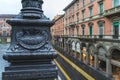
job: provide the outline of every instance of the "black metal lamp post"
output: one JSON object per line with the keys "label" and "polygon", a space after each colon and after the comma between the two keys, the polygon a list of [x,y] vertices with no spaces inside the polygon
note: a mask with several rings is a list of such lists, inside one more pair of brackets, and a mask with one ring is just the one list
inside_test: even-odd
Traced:
{"label": "black metal lamp post", "polygon": [[57,71],[56,65],[54,64],[53,59],[57,57],[57,55],[53,48],[51,44],[51,39],[50,28],[53,24],[53,22],[48,19],[43,13],[42,8],[43,1],[41,0],[22,0],[22,5],[23,9],[22,9],[20,14],[14,18],[6,22],[12,26],[11,41],[11,43],[8,51],[3,56],[3,58],[9,62],[11,66],[5,67],[5,72],[2,73],[2,80],[39,80],[37,79],[44,80],[52,80],[56,79],[58,74]]}

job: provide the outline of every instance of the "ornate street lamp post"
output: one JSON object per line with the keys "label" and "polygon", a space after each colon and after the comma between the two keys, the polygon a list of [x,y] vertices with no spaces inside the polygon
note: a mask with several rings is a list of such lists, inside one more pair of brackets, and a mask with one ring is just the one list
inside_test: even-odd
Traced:
{"label": "ornate street lamp post", "polygon": [[2,80],[45,80],[52,80],[56,79],[58,74],[57,71],[56,65],[54,64],[53,59],[57,57],[57,55],[53,48],[51,44],[51,39],[50,28],[53,24],[53,22],[48,19],[43,13],[42,8],[43,1],[41,0],[22,0],[22,5],[23,9],[21,9],[21,13],[19,15],[12,19],[6,22],[12,26],[11,41],[11,43],[8,51],[2,57],[10,63],[10,66],[5,67],[5,71],[2,74]]}

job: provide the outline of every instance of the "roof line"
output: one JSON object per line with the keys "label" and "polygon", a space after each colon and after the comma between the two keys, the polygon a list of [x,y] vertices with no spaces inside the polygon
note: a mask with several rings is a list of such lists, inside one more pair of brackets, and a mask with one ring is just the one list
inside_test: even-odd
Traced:
{"label": "roof line", "polygon": [[74,0],[64,8],[63,11],[65,11],[70,7],[77,1],[79,0]]}

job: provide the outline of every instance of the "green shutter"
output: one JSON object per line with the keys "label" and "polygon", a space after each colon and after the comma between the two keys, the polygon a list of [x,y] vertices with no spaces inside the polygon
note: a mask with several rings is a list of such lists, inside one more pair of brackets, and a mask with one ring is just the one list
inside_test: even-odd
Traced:
{"label": "green shutter", "polygon": [[90,26],[90,35],[92,35],[92,26]]}
{"label": "green shutter", "polygon": [[119,22],[114,22],[113,25],[115,27],[119,27]]}

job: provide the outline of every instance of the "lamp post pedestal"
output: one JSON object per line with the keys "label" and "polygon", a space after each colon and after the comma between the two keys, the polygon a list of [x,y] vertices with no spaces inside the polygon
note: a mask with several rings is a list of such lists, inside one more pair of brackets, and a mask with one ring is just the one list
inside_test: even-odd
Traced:
{"label": "lamp post pedestal", "polygon": [[12,26],[11,41],[11,43],[8,51],[3,56],[3,58],[9,62],[11,66],[5,67],[5,72],[2,73],[2,80],[42,80],[40,79],[45,80],[52,80],[56,79],[58,74],[56,65],[54,64],[53,59],[57,57],[57,55],[52,46],[51,41],[50,27],[53,25],[53,22],[48,19],[43,13],[42,9],[42,5],[43,1],[41,0],[22,0],[22,5],[23,9],[21,9],[21,13],[19,15],[12,19],[6,22]]}

